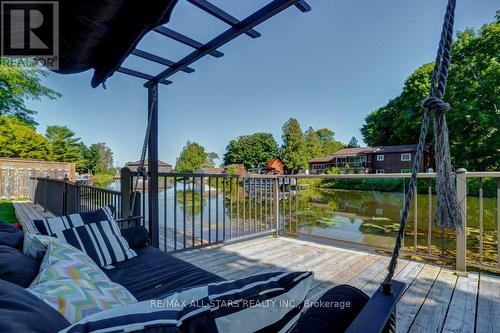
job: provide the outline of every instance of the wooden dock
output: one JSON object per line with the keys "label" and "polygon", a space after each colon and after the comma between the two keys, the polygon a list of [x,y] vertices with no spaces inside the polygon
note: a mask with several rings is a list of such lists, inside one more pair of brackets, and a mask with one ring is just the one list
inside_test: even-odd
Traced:
{"label": "wooden dock", "polygon": [[[309,299],[317,299],[327,290],[339,284],[348,284],[356,286],[369,295],[374,293],[385,275],[389,257],[371,253],[302,241],[289,238],[280,238],[264,237],[253,240],[178,253],[175,256],[228,279],[236,279],[255,274],[279,270],[289,270],[300,271],[311,270],[315,272],[315,280],[308,295]],[[405,283],[407,287],[397,306],[397,332],[479,332],[500,332],[500,277],[482,273],[470,272],[465,276],[457,276],[451,269],[419,262],[400,259],[395,278]]]}

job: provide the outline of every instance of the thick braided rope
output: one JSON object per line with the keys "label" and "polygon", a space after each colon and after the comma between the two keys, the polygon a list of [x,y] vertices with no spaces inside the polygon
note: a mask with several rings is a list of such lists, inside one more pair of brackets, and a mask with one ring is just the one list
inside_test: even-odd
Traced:
{"label": "thick braided rope", "polygon": [[431,82],[430,97],[423,102],[424,109],[422,124],[411,176],[400,221],[400,226],[397,236],[387,275],[383,283],[383,289],[386,294],[391,294],[391,281],[394,275],[400,251],[412,198],[416,187],[417,175],[425,147],[425,142],[431,114],[433,118],[436,144],[437,189],[438,205],[436,217],[440,224],[452,225],[453,221],[461,225],[460,215],[457,211],[455,187],[450,157],[448,139],[448,130],[444,113],[449,109],[449,105],[441,100],[445,92],[448,73],[451,60],[451,51],[453,34],[454,14],[457,0],[448,0],[448,3],[445,16],[433,74]]}

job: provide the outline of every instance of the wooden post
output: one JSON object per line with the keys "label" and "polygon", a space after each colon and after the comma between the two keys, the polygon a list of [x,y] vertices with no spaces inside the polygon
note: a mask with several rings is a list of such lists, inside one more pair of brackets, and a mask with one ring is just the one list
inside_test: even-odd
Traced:
{"label": "wooden post", "polygon": [[280,237],[280,232],[279,203],[279,178],[275,177],[273,183],[273,194],[274,208],[273,212],[275,224],[276,232],[276,237]]}
{"label": "wooden post", "polygon": [[[125,167],[120,170],[120,181],[121,203],[120,218],[128,218],[131,214],[131,209],[132,181],[131,172],[128,167]],[[136,202],[136,206],[139,206]]]}
{"label": "wooden post", "polygon": [[466,260],[467,256],[466,239],[467,225],[466,221],[467,215],[467,187],[466,180],[467,178],[465,169],[461,168],[456,171],[456,185],[457,197],[460,204],[459,205],[460,212],[462,215],[462,219],[463,223],[462,228],[458,228],[456,231],[456,270],[462,272],[466,273]]}
{"label": "wooden post", "polygon": [[151,119],[148,148],[148,169],[150,178],[148,186],[148,200],[149,232],[152,246],[159,249],[159,188],[158,183],[159,179],[158,174],[158,84],[155,83],[148,87],[148,115]]}

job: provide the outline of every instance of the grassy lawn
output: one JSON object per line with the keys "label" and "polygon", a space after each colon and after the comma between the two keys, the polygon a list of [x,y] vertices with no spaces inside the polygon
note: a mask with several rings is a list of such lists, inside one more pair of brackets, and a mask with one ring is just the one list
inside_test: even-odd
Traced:
{"label": "grassy lawn", "polygon": [[3,221],[9,223],[17,223],[16,217],[15,215],[15,211],[11,201],[10,200],[0,199],[0,221]]}

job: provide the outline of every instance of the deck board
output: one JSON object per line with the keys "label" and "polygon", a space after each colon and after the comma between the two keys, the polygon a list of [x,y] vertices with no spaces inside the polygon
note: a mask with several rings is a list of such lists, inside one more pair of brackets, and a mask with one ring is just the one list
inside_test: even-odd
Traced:
{"label": "deck board", "polygon": [[[374,293],[385,276],[389,258],[375,253],[284,238],[263,237],[251,240],[203,249],[198,249],[175,254],[180,258],[228,279],[234,279],[265,272],[289,270],[298,271],[314,270],[315,277],[308,295],[308,299],[315,300],[332,287],[342,284],[350,284],[359,288],[369,295]],[[452,270],[438,266],[410,260],[399,260],[394,279],[406,283],[406,289],[397,306],[397,332],[500,332],[500,322],[496,318],[500,317],[500,277],[484,274],[470,273],[466,276],[456,276]]]}
{"label": "deck board", "polygon": [[443,333],[470,333],[474,332],[474,325],[476,313],[476,304],[479,279],[479,275],[476,273],[470,273],[466,276],[460,276],[458,277],[452,300],[451,301],[447,317],[442,330]]}
{"label": "deck board", "polygon": [[410,332],[415,333],[440,332],[443,326],[443,322],[442,318],[445,318],[455,285],[457,277],[452,271],[446,270],[441,270],[431,288],[410,329]]}
{"label": "deck board", "polygon": [[496,333],[500,332],[500,279],[494,276],[485,274],[480,274],[479,289],[479,294],[477,308],[477,319],[476,332],[487,333]]}

